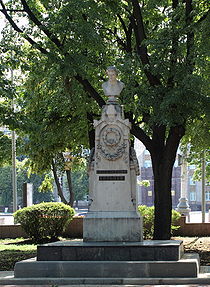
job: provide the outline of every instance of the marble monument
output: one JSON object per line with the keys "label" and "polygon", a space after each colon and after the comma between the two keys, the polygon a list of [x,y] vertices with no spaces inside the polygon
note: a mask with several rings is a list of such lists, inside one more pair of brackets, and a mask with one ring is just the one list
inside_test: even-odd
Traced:
{"label": "marble monument", "polygon": [[118,98],[125,85],[121,81],[117,80],[117,72],[115,67],[108,67],[107,72],[109,80],[102,85],[103,90],[108,99],[107,103],[102,109],[101,120],[94,120],[95,134],[95,148],[91,151],[89,163],[89,211],[84,219],[83,236],[84,241],[142,241],[142,221],[136,207],[136,176],[139,175],[139,167],[134,148],[130,146],[130,131],[131,125],[128,119],[124,119],[124,114],[122,108],[118,102]]}
{"label": "marble monument", "polygon": [[17,282],[29,282],[33,279],[35,283],[40,282],[47,284],[102,284],[110,285],[129,284],[150,282],[164,282],[176,279],[190,283],[197,279],[205,280],[209,278],[197,278],[199,271],[199,254],[183,254],[183,241],[169,240],[156,240],[142,241],[142,221],[136,209],[136,176],[140,173],[134,149],[130,145],[129,141],[131,124],[128,119],[124,119],[122,107],[118,104],[117,99],[125,85],[116,79],[117,75],[115,68],[109,66],[107,73],[110,79],[102,85],[108,100],[102,111],[101,119],[94,122],[96,134],[95,141],[95,148],[91,152],[89,166],[90,204],[89,211],[83,221],[83,241],[60,241],[37,246],[37,261],[34,258],[15,263],[14,275]]}

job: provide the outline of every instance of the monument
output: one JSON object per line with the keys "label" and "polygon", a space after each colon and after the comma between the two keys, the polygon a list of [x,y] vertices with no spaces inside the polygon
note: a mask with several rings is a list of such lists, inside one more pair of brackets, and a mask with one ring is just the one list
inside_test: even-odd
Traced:
{"label": "monument", "polygon": [[142,241],[142,221],[140,216],[137,212],[136,201],[136,176],[139,175],[139,169],[135,151],[130,145],[130,131],[131,125],[128,119],[124,119],[124,114],[122,108],[118,103],[117,98],[124,87],[124,83],[117,80],[117,72],[114,67],[110,67],[106,70],[109,77],[109,81],[102,84],[105,95],[109,98],[102,110],[101,120],[94,120],[95,134],[95,147],[91,152],[89,163],[89,203],[90,201],[89,211],[84,219],[83,238],[84,241]]}
{"label": "monument", "polygon": [[115,67],[110,67],[106,70],[110,80],[102,85],[104,93],[108,98],[106,105],[102,109],[101,119],[94,122],[95,130],[95,148],[91,151],[89,165],[89,186],[90,192],[89,199],[90,203],[89,211],[83,221],[83,240],[61,241],[37,246],[37,260],[33,258],[16,263],[14,273],[15,278],[27,283],[27,277],[37,283],[58,284],[136,284],[152,282],[159,283],[175,278],[189,282],[198,276],[199,268],[199,256],[195,254],[183,254],[183,242],[178,240],[154,240],[142,241],[142,220],[136,209],[136,176],[140,173],[135,153],[129,142],[131,125],[128,119],[124,119],[123,109],[119,104],[117,99],[124,87],[123,83],[117,80],[117,73]]}

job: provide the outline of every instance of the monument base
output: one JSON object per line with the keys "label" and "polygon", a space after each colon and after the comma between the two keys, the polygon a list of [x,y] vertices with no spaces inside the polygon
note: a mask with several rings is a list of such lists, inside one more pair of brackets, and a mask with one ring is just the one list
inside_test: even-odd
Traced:
{"label": "monument base", "polygon": [[89,211],[83,221],[83,240],[87,242],[93,241],[96,242],[100,241],[105,242],[109,241],[120,242],[128,242],[141,241],[143,240],[142,227],[142,219],[137,212],[133,211],[124,212],[122,211],[115,211],[117,212],[109,211],[104,212],[94,211]]}
{"label": "monument base", "polygon": [[[104,280],[113,279],[112,284],[116,284],[116,280],[122,280],[126,278],[138,279],[142,278],[196,278],[199,272],[199,258],[198,254],[183,254],[183,245],[182,241],[176,241],[172,240],[164,241],[154,241],[135,242],[99,242],[67,241],[51,243],[38,246],[38,260],[32,259],[26,260],[16,263],[14,272],[15,278],[69,278],[77,280],[82,277],[83,283],[89,278],[93,280],[102,279]],[[102,281],[94,281],[100,284]],[[159,284],[163,280],[159,279]]]}

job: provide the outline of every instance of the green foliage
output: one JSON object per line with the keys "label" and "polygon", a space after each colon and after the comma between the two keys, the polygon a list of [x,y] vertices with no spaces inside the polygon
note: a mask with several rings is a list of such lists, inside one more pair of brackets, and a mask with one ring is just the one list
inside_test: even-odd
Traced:
{"label": "green foliage", "polygon": [[[149,207],[145,205],[141,205],[137,207],[139,212],[143,218],[143,235],[144,239],[151,239],[153,238],[154,226],[154,206]],[[172,210],[172,218],[171,229],[173,234],[173,230],[177,230],[179,228],[178,223],[180,217],[181,217],[180,213],[175,210]]]}
{"label": "green foliage", "polygon": [[[44,179],[44,175],[41,176],[36,174],[32,173],[28,176],[27,168],[25,166],[24,162],[16,161],[17,169],[17,187],[18,201],[18,205],[22,205],[22,197],[23,183],[27,182],[32,183],[33,183],[33,203],[37,203],[45,201],[53,201],[53,195],[50,189],[45,189],[45,192],[39,192],[39,187]],[[10,165],[6,164],[4,166],[0,167],[0,205],[6,206],[10,206],[12,203],[12,168]]]}
{"label": "green foliage", "polygon": [[143,206],[138,206],[138,210],[143,218],[143,235],[144,239],[151,239],[153,235],[154,229],[154,206],[150,207],[145,206],[147,205],[141,205]]}
{"label": "green foliage", "polygon": [[143,181],[138,181],[138,184],[141,186],[149,187],[150,185],[150,181],[148,180],[141,180]]}
{"label": "green foliage", "polygon": [[74,214],[74,210],[69,206],[62,203],[41,203],[39,204],[24,208],[15,212],[14,217],[16,223],[20,223],[23,228],[28,235],[37,242],[47,238],[54,239],[61,235],[65,228],[68,222],[72,220]]}
{"label": "green foliage", "polygon": [[5,167],[0,167],[0,205],[7,206],[8,206],[11,204],[12,198],[12,170],[10,166],[3,166]]}
{"label": "green foliage", "polygon": [[200,119],[194,120],[192,125],[187,126],[186,134],[182,141],[182,149],[187,155],[187,160],[190,165],[195,165],[194,180],[200,181],[202,172],[202,162],[204,157],[206,168],[205,172],[206,182],[210,182],[210,130],[209,126],[210,118],[210,106],[208,102],[206,104],[206,110]]}
{"label": "green foliage", "polygon": [[44,192],[53,191],[53,180],[52,176],[51,176],[48,174],[46,174],[44,178],[44,179],[39,187],[39,192]]}
{"label": "green foliage", "polygon": [[0,166],[1,166],[6,163],[10,163],[11,161],[11,152],[12,148],[11,139],[8,135],[4,135],[3,132],[0,132]]}
{"label": "green foliage", "polygon": [[[90,124],[87,119],[87,112],[97,117],[100,110],[90,92],[74,76],[79,75],[88,81],[98,94],[103,98],[101,84],[105,77],[104,71],[107,65],[114,64],[119,68],[120,77],[127,85],[120,98],[120,102],[125,105],[125,111],[134,113],[133,119],[135,123],[142,121],[142,117],[146,115],[144,123],[141,127],[150,135],[154,125],[166,125],[168,130],[171,126],[186,123],[191,126],[193,118],[199,118],[203,110],[203,104],[207,94],[207,82],[208,30],[208,9],[205,1],[194,0],[191,25],[186,25],[186,8],[184,3],[180,2],[172,8],[172,1],[159,1],[149,0],[140,4],[146,36],[142,44],[148,51],[149,59],[148,64],[142,64],[136,46],[134,29],[130,16],[133,12],[132,2],[122,1],[95,1],[89,0],[80,2],[76,0],[70,1],[49,1],[28,1],[33,14],[44,24],[38,27],[32,21],[27,19],[27,13],[20,15],[16,13],[16,19],[26,18],[23,37],[7,27],[4,31],[4,36],[2,40],[3,62],[4,66],[19,68],[25,77],[17,77],[15,95],[22,110],[14,115],[19,122],[19,128],[29,136],[25,147],[26,153],[30,156],[34,170],[45,171],[49,170],[52,158],[67,148],[73,150],[81,145],[88,146],[87,135]],[[189,30],[195,34],[192,55],[195,68],[193,74],[188,70],[186,40]],[[161,85],[151,85],[145,74],[146,70],[161,79]],[[21,9],[22,5],[18,1],[7,4],[11,9]],[[23,38],[27,35],[32,37],[38,44],[32,46]],[[39,47],[44,48],[48,53],[40,53]],[[40,31],[40,29],[48,30],[49,34]],[[13,50],[13,59],[9,56]],[[171,85],[169,80],[174,80]]]}
{"label": "green foliage", "polygon": [[80,163],[72,172],[72,186],[74,194],[74,199],[77,200],[84,200],[84,198],[88,193],[88,177],[86,164],[84,164]]}

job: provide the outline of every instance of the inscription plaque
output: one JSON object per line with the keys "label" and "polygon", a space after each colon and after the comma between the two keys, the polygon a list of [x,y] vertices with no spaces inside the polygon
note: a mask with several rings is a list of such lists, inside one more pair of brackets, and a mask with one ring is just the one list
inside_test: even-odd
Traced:
{"label": "inscription plaque", "polygon": [[97,170],[96,173],[99,174],[127,174],[128,171],[126,170]]}
{"label": "inscription plaque", "polygon": [[99,176],[99,181],[124,181],[125,180],[125,176]]}

